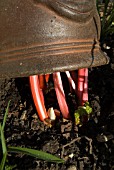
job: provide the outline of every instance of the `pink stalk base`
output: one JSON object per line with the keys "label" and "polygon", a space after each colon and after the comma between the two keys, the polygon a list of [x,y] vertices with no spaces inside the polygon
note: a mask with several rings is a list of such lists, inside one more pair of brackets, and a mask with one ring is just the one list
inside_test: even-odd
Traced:
{"label": "pink stalk base", "polygon": [[57,73],[53,73],[54,86],[55,88],[57,98],[60,109],[62,114],[64,118],[69,119],[70,117],[69,111],[66,101],[64,92],[61,78],[60,73],[61,72],[55,72]]}
{"label": "pink stalk base", "polygon": [[79,104],[78,102],[79,105],[83,105],[82,100],[83,93],[84,85],[84,79],[85,73],[85,69],[79,69],[78,72],[78,86],[77,90],[78,100]]}
{"label": "pink stalk base", "polygon": [[37,111],[39,116],[40,120],[43,121],[46,119],[48,119],[48,115],[46,111],[46,109],[44,103],[44,99],[42,90],[40,88],[39,80],[37,75],[33,76],[31,76],[29,77],[31,89],[33,98],[36,108]]}
{"label": "pink stalk base", "polygon": [[38,75],[39,83],[40,88],[44,90],[46,87],[45,79],[44,75]]}
{"label": "pink stalk base", "polygon": [[83,68],[85,69],[79,69],[78,72],[78,89],[77,93],[78,97],[79,105],[82,105],[80,106],[84,105],[85,102],[88,101],[88,68]]}
{"label": "pink stalk base", "polygon": [[71,87],[75,92],[76,90],[76,85],[74,81],[71,76],[69,71],[64,72],[66,73],[69,83]]}
{"label": "pink stalk base", "polygon": [[45,79],[46,83],[48,83],[50,76],[50,74],[45,74]]}
{"label": "pink stalk base", "polygon": [[85,77],[84,82],[84,86],[82,100],[82,105],[86,102],[88,101],[88,69],[86,67],[85,70],[84,68],[85,72],[84,79]]}

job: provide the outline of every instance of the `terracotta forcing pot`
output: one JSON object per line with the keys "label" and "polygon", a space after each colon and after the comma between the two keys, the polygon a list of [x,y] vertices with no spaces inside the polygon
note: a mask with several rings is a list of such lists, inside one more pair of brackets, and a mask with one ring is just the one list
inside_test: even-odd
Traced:
{"label": "terracotta forcing pot", "polygon": [[17,77],[28,76],[38,74],[42,74],[51,73],[59,71],[74,70],[82,68],[86,68],[93,67],[109,63],[108,62],[108,58],[101,50],[99,45],[100,31],[100,20],[97,12],[96,5],[96,0],[65,0],[67,1],[59,0],[13,0],[1,0],[0,3],[0,78]]}

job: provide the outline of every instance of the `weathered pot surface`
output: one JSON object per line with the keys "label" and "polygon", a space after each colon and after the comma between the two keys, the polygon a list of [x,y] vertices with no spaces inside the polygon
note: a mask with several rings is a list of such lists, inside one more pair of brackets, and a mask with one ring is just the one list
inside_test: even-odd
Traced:
{"label": "weathered pot surface", "polygon": [[41,74],[50,73],[58,71],[75,70],[80,68],[93,67],[109,63],[108,57],[100,50],[99,42],[100,32],[100,20],[96,9],[95,0],[80,0],[71,0],[73,1],[66,0],[65,2],[62,0],[25,0],[27,1],[19,0],[1,0],[0,3],[0,68],[0,78],[15,77],[28,76],[36,74]]}

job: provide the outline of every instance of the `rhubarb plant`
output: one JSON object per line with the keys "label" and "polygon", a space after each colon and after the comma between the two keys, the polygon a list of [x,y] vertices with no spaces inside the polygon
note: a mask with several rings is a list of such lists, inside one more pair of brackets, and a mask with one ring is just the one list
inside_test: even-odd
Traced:
{"label": "rhubarb plant", "polygon": [[[48,110],[46,109],[45,104],[45,99],[44,92],[48,83],[50,77],[52,77],[51,81],[53,81],[54,87],[59,108],[64,119],[71,119],[70,111],[68,105],[66,98],[66,95],[64,89],[62,77],[60,72],[56,72],[49,75],[48,73],[48,80],[46,74],[44,75],[37,75],[31,76],[29,77],[31,90],[33,98],[36,108],[39,117],[41,121],[42,121],[50,127],[52,126],[52,121],[50,116],[52,112],[52,109],[49,108]],[[71,94],[73,90],[73,94],[74,92],[78,99],[78,104],[79,106],[83,106],[88,100],[88,68],[78,69],[77,76],[76,73],[75,75],[76,71],[65,71],[67,84],[66,85],[70,86]],[[58,109],[57,108],[53,108],[53,114],[55,118],[59,116],[56,114],[60,112],[56,110]],[[50,110],[51,112],[48,111]]]}
{"label": "rhubarb plant", "polygon": [[79,106],[77,110],[76,110],[74,114],[75,120],[75,124],[81,126],[86,122],[87,122],[90,117],[91,113],[92,113],[92,109],[89,103],[90,102],[84,102],[86,103],[82,106]]}

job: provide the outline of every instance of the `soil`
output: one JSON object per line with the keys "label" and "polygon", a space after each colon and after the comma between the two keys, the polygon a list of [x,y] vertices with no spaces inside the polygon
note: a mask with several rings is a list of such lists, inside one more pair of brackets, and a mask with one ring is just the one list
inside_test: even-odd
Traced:
{"label": "soil", "polygon": [[[8,158],[10,165],[16,165],[15,170],[77,170],[114,170],[114,54],[111,50],[107,51],[110,56],[111,62],[107,65],[89,69],[89,101],[93,109],[93,112],[91,117],[87,123],[80,127],[75,126],[72,121],[67,121],[63,119],[58,120],[52,128],[50,128],[43,124],[38,118],[32,98],[28,78],[19,78],[13,79],[1,80],[0,85],[0,98],[1,96],[0,105],[0,121],[2,121],[5,110],[7,106],[8,101],[11,100],[8,117],[6,123],[5,134],[7,145],[18,146],[32,148],[42,150],[57,156],[65,160],[65,164],[48,163],[44,161],[21,154],[9,154]],[[52,88],[50,95],[46,94],[47,101],[47,105],[57,104],[55,99],[55,95]]]}

